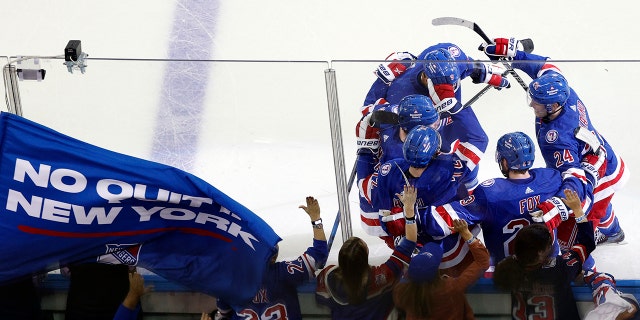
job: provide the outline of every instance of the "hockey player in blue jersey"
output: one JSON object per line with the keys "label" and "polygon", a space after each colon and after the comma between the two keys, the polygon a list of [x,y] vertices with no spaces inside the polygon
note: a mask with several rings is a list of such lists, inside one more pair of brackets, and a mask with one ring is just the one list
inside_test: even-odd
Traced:
{"label": "hockey player in blue jersey", "polygon": [[[402,204],[399,199],[399,195],[402,191],[404,185],[412,185],[418,189],[416,204],[417,221],[419,228],[419,244],[423,244],[434,240],[424,230],[420,230],[420,225],[427,223],[423,220],[431,218],[427,215],[429,206],[436,206],[466,197],[468,193],[461,181],[470,172],[468,168],[456,153],[440,153],[441,139],[439,133],[432,128],[424,126],[417,126],[409,132],[403,146],[403,158],[393,159],[382,164],[378,170],[372,177],[372,201],[373,207],[379,214],[381,221],[381,225],[390,236],[394,237],[403,236],[405,222]],[[457,234],[442,240],[444,254],[441,268],[444,273],[456,276],[471,261],[472,257],[464,241]],[[468,259],[462,263],[464,258]]]}
{"label": "hockey player in blue jersey", "polygon": [[252,301],[248,305],[240,307],[233,307],[221,299],[216,300],[218,309],[215,315],[215,320],[234,319],[302,319],[298,296],[297,288],[300,284],[315,281],[315,272],[323,267],[328,255],[328,247],[320,213],[320,208],[317,200],[312,197],[306,197],[306,205],[299,206],[310,216],[313,232],[313,246],[308,248],[297,260],[276,262],[277,255],[274,256],[263,279],[262,284]]}
{"label": "hockey player in blue jersey", "polygon": [[[449,227],[451,222],[456,219],[464,219],[470,224],[477,224],[481,225],[485,242],[491,256],[492,266],[509,255],[513,254],[513,241],[516,233],[525,226],[534,223],[531,213],[538,210],[537,206],[543,201],[554,196],[561,196],[562,177],[558,171],[550,168],[531,168],[535,159],[535,147],[534,142],[527,134],[520,132],[512,132],[504,135],[498,139],[495,158],[504,177],[485,180],[475,189],[474,193],[464,200],[433,208],[432,212],[434,225],[426,227],[437,238],[451,234]],[[559,247],[555,241],[555,254],[559,253]]]}
{"label": "hockey player in blue jersey", "polygon": [[375,72],[378,77],[371,87],[364,101],[364,106],[369,105],[382,98],[392,104],[398,103],[403,97],[412,94],[420,94],[428,96],[433,100],[436,109],[440,114],[442,125],[439,131],[443,141],[443,152],[450,152],[449,147],[454,141],[459,140],[461,155],[467,161],[472,172],[466,177],[464,182],[469,190],[473,190],[477,185],[478,164],[488,146],[488,138],[472,108],[463,108],[461,101],[460,81],[470,76],[474,83],[487,83],[497,88],[510,87],[508,80],[502,76],[505,70],[502,66],[498,65],[477,62],[463,52],[457,45],[450,43],[440,43],[424,49],[413,63],[407,63],[407,54],[402,55],[403,60],[392,61],[388,64],[381,64]]}
{"label": "hockey player in blue jersey", "polygon": [[[535,143],[529,136],[521,132],[506,133],[498,139],[495,158],[504,177],[485,180],[476,189],[473,194],[464,200],[437,207],[431,209],[433,217],[433,224],[423,227],[430,233],[438,238],[450,235],[451,220],[463,219],[472,224],[477,224],[481,225],[485,242],[491,256],[492,266],[513,253],[513,243],[516,233],[524,227],[538,221],[531,214],[539,210],[538,206],[547,199],[554,197],[560,198],[564,195],[562,177],[559,171],[552,168],[532,168],[535,158]],[[546,222],[549,229],[554,233],[561,219],[557,218]],[[561,251],[555,236],[553,254],[557,254]],[[591,269],[594,265],[593,259],[589,258],[585,267]],[[591,166],[586,162],[582,163],[586,166]]]}
{"label": "hockey player in blue jersey", "polygon": [[[523,71],[533,79],[529,86],[530,105],[533,109],[536,117],[535,126],[538,144],[547,166],[558,170],[562,173],[564,180],[563,188],[569,188],[577,192],[584,201],[583,205],[590,220],[594,221],[598,241],[616,243],[624,240],[624,234],[615,215],[611,201],[614,194],[626,183],[629,175],[621,158],[607,141],[595,128],[592,123],[585,105],[556,66],[547,62],[548,57],[541,56],[518,50],[517,40],[500,38],[495,40],[495,44],[481,46],[490,58],[506,58],[513,61],[512,67]],[[595,153],[606,157],[606,171],[600,172],[580,166],[580,159],[587,153]],[[559,215],[566,221],[568,209],[557,198],[543,204],[543,211],[548,215]],[[582,140],[576,138],[575,133],[578,127],[585,128],[596,136],[602,147],[595,151]],[[566,239],[573,230],[571,222],[562,225],[559,230],[559,239]]]}
{"label": "hockey player in blue jersey", "polygon": [[[579,226],[576,243],[568,250],[563,250],[562,255],[550,255],[549,252],[553,252],[551,233],[540,224],[532,224],[521,229],[511,245],[514,253],[499,263],[495,273],[494,283],[499,287],[511,291],[513,319],[529,319],[542,317],[546,319],[580,319],[571,286],[576,276],[581,273],[580,266],[585,263],[585,259],[595,248],[595,240],[592,233],[593,228],[582,210],[580,198],[573,190],[565,189],[566,199],[561,199],[574,213],[573,217]],[[591,287],[595,307],[584,319],[594,320],[603,319],[635,319],[638,303],[633,295],[620,292],[616,287],[615,279],[610,274],[599,272],[586,272],[583,281]]]}
{"label": "hockey player in blue jersey", "polygon": [[[371,175],[376,171],[380,164],[389,160],[402,157],[402,145],[409,131],[419,125],[423,125],[438,129],[440,123],[438,114],[429,98],[423,95],[410,95],[403,98],[398,105],[392,105],[388,103],[378,104],[373,109],[368,110],[356,127],[358,139],[358,154],[356,169],[360,199],[361,225],[367,234],[382,237],[388,240],[388,235],[381,226],[377,211],[373,210],[371,202]],[[386,117],[391,119],[381,120]]]}
{"label": "hockey player in blue jersey", "polygon": [[[530,169],[535,159],[535,146],[533,140],[520,131],[503,135],[498,141],[496,149],[496,160],[505,179],[490,179],[482,182],[472,195],[467,199],[432,209],[435,225],[421,227],[435,235],[445,236],[450,234],[449,228],[452,221],[461,218],[470,222],[482,225],[483,235],[491,257],[492,265],[515,253],[514,240],[517,232],[524,227],[535,223],[529,213],[536,210],[539,203],[546,198],[554,196],[561,197],[558,191],[562,184],[562,178],[557,170],[550,168],[540,168]],[[628,296],[615,289],[615,281],[610,275],[589,270],[584,281],[593,288],[594,303],[600,307],[599,312],[612,305],[629,307],[630,303],[624,303],[623,297]],[[552,248],[549,252],[551,258],[559,254],[557,241],[552,241]],[[592,269],[593,258],[587,258],[583,264],[583,269]],[[559,222],[548,223],[552,226]]]}
{"label": "hockey player in blue jersey", "polygon": [[559,255],[550,256],[553,238],[547,227],[542,224],[532,224],[525,227],[516,234],[513,244],[515,254],[508,257],[497,264],[494,276],[494,284],[499,288],[506,290],[511,293],[512,319],[538,319],[579,320],[580,318],[572,290],[571,283],[582,271],[582,266],[587,256],[596,248],[592,223],[588,221],[581,208],[581,202],[576,193],[569,189],[565,190],[567,206],[575,211],[574,218],[569,218],[576,221],[577,225],[576,243],[568,250]]}

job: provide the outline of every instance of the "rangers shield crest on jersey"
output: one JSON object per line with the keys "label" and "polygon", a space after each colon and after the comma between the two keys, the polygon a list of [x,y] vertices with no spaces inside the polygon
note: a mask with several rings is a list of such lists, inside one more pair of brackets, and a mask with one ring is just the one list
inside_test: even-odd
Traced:
{"label": "rangers shield crest on jersey", "polygon": [[550,143],[554,143],[558,138],[558,132],[555,130],[550,130],[546,133],[545,138],[546,142]]}

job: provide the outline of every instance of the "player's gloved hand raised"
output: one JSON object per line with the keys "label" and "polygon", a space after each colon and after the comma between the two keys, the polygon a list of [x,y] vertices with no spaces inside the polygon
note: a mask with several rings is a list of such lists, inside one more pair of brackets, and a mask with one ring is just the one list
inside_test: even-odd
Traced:
{"label": "player's gloved hand raised", "polygon": [[460,85],[457,83],[453,83],[451,77],[443,75],[433,74],[425,74],[428,78],[427,85],[430,97],[434,103],[434,106],[438,113],[448,112],[458,104],[455,95],[455,86]]}
{"label": "player's gloved hand raised", "polygon": [[446,112],[450,112],[452,108],[456,106],[458,101],[455,97],[455,93],[453,85],[449,84],[440,84],[436,85],[429,85],[428,87],[429,95],[433,102],[435,108],[438,113]]}
{"label": "player's gloved hand raised", "polygon": [[541,210],[531,213],[533,221],[538,222],[545,223],[549,229],[553,229],[557,227],[561,222],[567,220],[572,212],[564,203],[561,198],[556,197],[552,197],[541,203],[537,207]]}
{"label": "player's gloved hand raised", "polygon": [[458,70],[448,67],[440,67],[437,63],[433,63],[424,68],[423,76],[426,77],[426,84],[430,97],[434,103],[435,109],[440,113],[444,112],[455,113],[460,110],[455,111],[451,109],[460,105],[455,97],[455,93],[460,85]]}
{"label": "player's gloved hand raised", "polygon": [[591,182],[594,187],[597,186],[599,179],[605,175],[607,166],[606,157],[606,150],[600,146],[600,150],[595,153],[587,153],[581,160],[581,166],[587,175],[586,174],[587,179]]}
{"label": "player's gloved hand raised", "polygon": [[388,85],[397,77],[406,71],[410,67],[414,64],[417,57],[412,54],[408,52],[393,52],[384,60],[391,61],[380,64],[374,72],[375,75],[386,84]]}
{"label": "player's gloved hand raised", "polygon": [[379,128],[375,127],[371,124],[371,118],[374,112],[370,112],[361,118],[361,119],[356,125],[356,136],[358,152],[368,150],[374,154],[378,152],[380,142],[379,139]]}
{"label": "player's gloved hand raised", "polygon": [[519,44],[519,41],[512,37],[510,38],[495,38],[493,44],[481,44],[479,50],[484,51],[487,56],[492,60],[496,60],[501,58],[505,58],[508,60],[512,60],[515,56],[517,52]]}
{"label": "player's gloved hand raised", "polygon": [[499,89],[502,88],[509,88],[510,84],[506,77],[506,68],[502,66],[496,64],[474,63],[474,68],[471,74],[471,77],[474,83],[487,83]]}

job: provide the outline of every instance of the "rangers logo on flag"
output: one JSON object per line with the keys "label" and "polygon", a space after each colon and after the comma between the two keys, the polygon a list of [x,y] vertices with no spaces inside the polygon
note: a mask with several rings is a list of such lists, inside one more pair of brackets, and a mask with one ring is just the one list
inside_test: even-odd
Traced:
{"label": "rangers logo on flag", "polygon": [[117,153],[82,142],[15,115],[2,112],[0,116],[0,235],[3,244],[0,248],[0,285],[22,276],[54,270],[65,264],[84,261],[138,265],[166,279],[196,291],[223,298],[233,304],[242,304],[251,300],[258,288],[279,238],[269,225],[252,212],[200,178],[173,167]]}

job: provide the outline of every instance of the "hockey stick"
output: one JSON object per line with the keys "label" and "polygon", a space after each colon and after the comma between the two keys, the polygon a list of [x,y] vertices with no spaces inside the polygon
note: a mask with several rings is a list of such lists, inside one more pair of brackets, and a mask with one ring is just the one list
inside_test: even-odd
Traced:
{"label": "hockey stick", "polygon": [[[334,222],[330,236],[327,242],[328,248],[328,252],[330,252],[337,230],[340,220],[341,215],[340,211],[338,211]],[[349,194],[356,177],[357,160],[356,158],[356,162],[354,164],[350,177],[348,181],[347,192],[347,194]]]}
{"label": "hockey stick", "polygon": [[492,87],[494,87],[491,85],[487,85],[475,95],[467,102],[463,105],[463,109],[470,106],[474,103],[483,95]]}
{"label": "hockey stick", "polygon": [[[478,25],[474,22],[459,18],[453,17],[440,17],[432,19],[432,23],[434,26],[447,25],[454,25],[463,26],[468,28],[472,30],[482,37],[484,41],[488,44],[492,44],[494,43]],[[507,72],[511,74],[525,91],[528,92],[528,87],[518,73],[513,69],[509,63],[505,61],[501,58],[500,60],[507,70]],[[531,46],[531,50],[534,48]]]}
{"label": "hockey stick", "polygon": [[399,114],[389,111],[380,110],[376,110],[372,112],[372,114],[369,123],[370,126],[378,128],[382,124],[399,124]]}
{"label": "hockey stick", "polygon": [[574,130],[574,134],[577,139],[582,141],[589,145],[592,150],[595,154],[599,154],[601,147],[601,143],[595,133],[590,131],[584,127],[578,127]]}

